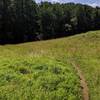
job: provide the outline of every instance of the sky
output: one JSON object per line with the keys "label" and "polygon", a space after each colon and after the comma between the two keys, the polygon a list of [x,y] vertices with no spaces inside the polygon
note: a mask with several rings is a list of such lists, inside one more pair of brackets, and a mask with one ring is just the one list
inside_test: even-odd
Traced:
{"label": "sky", "polygon": [[94,7],[99,6],[100,8],[100,0],[36,0],[36,2],[46,1],[53,2],[68,3],[69,2],[79,3],[86,4],[90,5]]}

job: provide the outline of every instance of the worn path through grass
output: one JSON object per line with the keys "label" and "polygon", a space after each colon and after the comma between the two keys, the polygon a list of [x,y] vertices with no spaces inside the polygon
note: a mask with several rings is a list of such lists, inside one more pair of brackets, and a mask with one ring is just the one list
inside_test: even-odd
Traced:
{"label": "worn path through grass", "polygon": [[89,100],[89,91],[87,83],[83,73],[82,72],[79,65],[77,64],[76,63],[76,62],[72,60],[71,63],[73,67],[74,65],[75,71],[76,69],[77,74],[80,78],[80,85],[82,89],[80,90],[82,90],[82,94],[83,100]]}

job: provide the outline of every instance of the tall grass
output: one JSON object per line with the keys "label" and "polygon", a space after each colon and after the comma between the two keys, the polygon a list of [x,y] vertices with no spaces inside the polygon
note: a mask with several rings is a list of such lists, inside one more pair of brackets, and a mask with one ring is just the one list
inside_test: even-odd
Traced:
{"label": "tall grass", "polygon": [[[70,63],[72,59],[74,59],[76,63],[80,65],[80,67],[84,74],[88,84],[90,97],[90,100],[100,100],[100,91],[99,93],[100,87],[100,39],[100,31],[93,31],[82,34],[66,38],[57,39],[45,41],[37,42],[32,42],[23,44],[15,45],[10,45],[0,46],[0,72],[5,73],[11,73],[11,72],[15,75],[11,77],[13,77],[17,75],[15,74],[20,72],[21,76],[19,75],[17,80],[18,80],[22,80],[20,82],[18,81],[18,85],[19,83],[22,84],[18,86],[18,90],[16,90],[17,91],[12,93],[18,93],[23,99],[23,93],[25,93],[24,95],[32,95],[34,91],[29,88],[24,81],[28,81],[28,77],[33,77],[29,74],[31,74],[36,71],[36,72],[40,70],[41,74],[43,72],[46,73],[43,77],[41,76],[38,81],[34,87],[36,90],[35,89],[36,100],[62,100],[66,97],[65,100],[76,100],[81,99],[81,91],[79,95],[80,88],[79,85],[79,81],[78,77],[75,72],[72,65]],[[48,82],[53,83],[49,80],[51,80],[55,81],[57,79],[58,81],[60,76],[60,78],[64,77],[66,79],[67,83],[65,81],[65,88],[68,84],[72,84],[69,88],[65,89],[62,90],[63,84],[55,93],[53,90],[53,93],[49,92],[45,92],[42,90],[37,90],[37,85],[42,86],[39,84],[43,81],[40,80],[45,80],[44,84],[47,84],[45,83],[48,79]],[[34,70],[29,67],[25,66],[28,64],[17,67],[16,66],[15,62],[18,62],[23,61],[23,59],[27,59],[29,62],[33,63],[35,59],[39,59],[40,59],[40,62],[34,63],[33,67],[33,68],[35,68],[34,66],[37,66],[37,63],[41,65],[43,65],[48,62],[52,62],[52,64],[57,65],[56,68],[52,69],[53,71],[50,70],[41,66],[41,67],[35,69]],[[0,80],[4,81],[3,82],[2,84],[6,84],[7,86],[4,91],[4,87],[1,87],[1,97],[3,97],[6,92],[8,92],[7,97],[11,95],[14,88],[15,89],[16,87],[17,86],[9,84],[6,82],[1,78]],[[60,66],[65,72],[67,74],[62,75],[59,71],[59,63],[61,63]],[[11,67],[13,64],[13,71],[15,68],[15,72],[13,72],[11,68],[7,67],[7,71],[6,68],[11,62]],[[51,86],[46,86],[46,89],[50,88],[51,89],[56,87],[57,86],[51,87],[54,86],[47,83]],[[35,58],[34,60],[30,61],[28,60],[32,58],[36,57]],[[71,70],[69,71],[64,70],[67,68]],[[50,64],[45,65],[50,68]],[[54,75],[54,72],[59,74]],[[32,94],[29,93],[29,91],[32,91]],[[45,60],[45,58],[49,59],[50,60]],[[7,72],[9,68],[10,72]],[[37,73],[35,77],[38,77]],[[43,63],[40,63],[41,61],[42,60]],[[9,89],[11,86],[11,90]],[[22,87],[21,91],[20,87]],[[43,98],[41,99],[41,97],[45,97]],[[16,83],[17,84],[15,81],[14,85]],[[34,81],[33,79],[32,82]],[[20,91],[22,92],[17,92]],[[70,91],[72,92],[67,92]],[[67,96],[69,95],[70,97]],[[37,97],[39,96],[40,98]],[[41,71],[42,68],[42,72]],[[24,79],[23,78],[24,75]]]}

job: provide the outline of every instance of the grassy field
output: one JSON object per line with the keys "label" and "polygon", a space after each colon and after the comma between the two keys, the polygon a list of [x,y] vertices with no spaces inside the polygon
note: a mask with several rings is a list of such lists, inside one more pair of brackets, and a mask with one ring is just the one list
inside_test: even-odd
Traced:
{"label": "grassy field", "polygon": [[80,81],[74,68],[70,62],[75,61],[75,63],[79,65],[85,77],[88,84],[90,97],[90,100],[100,100],[100,31],[92,31],[84,34],[69,37],[65,38],[51,40],[38,42],[33,42],[15,45],[10,45],[0,46],[0,100],[80,100],[82,99],[81,92]]}

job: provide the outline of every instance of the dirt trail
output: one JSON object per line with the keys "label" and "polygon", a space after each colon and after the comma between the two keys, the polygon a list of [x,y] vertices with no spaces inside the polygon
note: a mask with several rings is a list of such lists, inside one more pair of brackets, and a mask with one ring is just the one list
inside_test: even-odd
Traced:
{"label": "dirt trail", "polygon": [[82,88],[82,92],[83,100],[89,100],[89,92],[87,84],[83,74],[80,69],[80,66],[78,65],[73,61],[74,62],[71,62],[77,72],[77,73],[80,78],[80,84]]}

